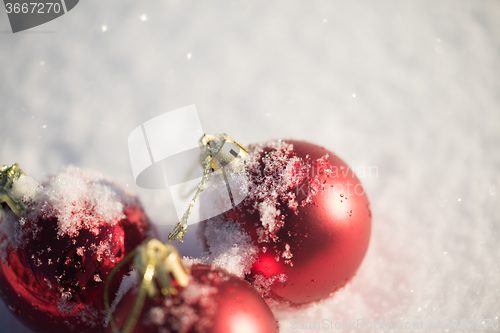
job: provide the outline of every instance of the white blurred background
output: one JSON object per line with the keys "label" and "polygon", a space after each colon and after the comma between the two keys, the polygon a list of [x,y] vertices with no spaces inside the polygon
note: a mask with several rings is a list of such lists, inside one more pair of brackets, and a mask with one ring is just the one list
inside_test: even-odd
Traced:
{"label": "white blurred background", "polygon": [[[294,329],[289,320],[305,323],[326,320],[336,322],[357,321],[404,323],[422,322],[423,328],[404,331],[427,331],[429,320],[444,331],[446,320],[500,319],[500,250],[497,242],[500,224],[500,2],[483,0],[281,1],[110,1],[84,0],[63,17],[25,32],[12,34],[5,11],[0,9],[0,165],[18,162],[24,171],[39,180],[68,164],[95,169],[109,175],[139,195],[150,217],[159,225],[176,223],[176,215],[169,192],[162,190],[144,190],[134,184],[127,148],[128,133],[148,119],[183,106],[196,104],[204,130],[209,133],[225,132],[244,144],[275,138],[302,139],[325,146],[356,168],[375,166],[379,173],[361,177],[372,204],[373,230],[369,251],[355,279],[332,298],[297,311],[276,311],[283,332],[332,332],[336,329]],[[2,304],[0,308],[1,332],[28,332]],[[193,227],[181,249],[184,255],[198,255]],[[163,236],[171,229],[162,225]],[[371,331],[358,326],[354,331]],[[478,332],[475,328],[461,330]]]}

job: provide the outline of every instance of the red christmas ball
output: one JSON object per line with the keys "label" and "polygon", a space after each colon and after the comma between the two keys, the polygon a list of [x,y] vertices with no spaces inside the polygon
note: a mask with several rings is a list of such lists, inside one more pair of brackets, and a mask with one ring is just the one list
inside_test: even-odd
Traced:
{"label": "red christmas ball", "polygon": [[[200,231],[210,258],[220,262],[221,257],[230,256],[235,246],[249,247],[238,252],[247,263],[239,273],[256,286],[264,295],[281,303],[302,304],[323,299],[346,284],[354,275],[361,263],[367,250],[371,231],[371,213],[367,197],[361,184],[351,169],[335,154],[317,145],[301,141],[280,140],[250,147],[245,163],[249,184],[249,195],[234,209],[202,223]],[[223,244],[238,239],[227,234],[233,232],[236,224],[238,233],[245,232],[248,244]]]}
{"label": "red christmas ball", "polygon": [[[103,296],[104,282],[116,263],[148,237],[154,236],[155,232],[138,200],[115,183],[99,174],[70,167],[40,184],[24,174],[14,179],[11,187],[4,190],[4,194],[21,201],[26,206],[26,213],[19,218],[4,202],[3,207],[3,219],[0,224],[0,294],[8,308],[26,325],[37,332],[102,332],[107,315],[104,306]],[[128,271],[131,267],[125,267],[118,275]],[[113,284],[112,289],[116,290],[118,286]]]}
{"label": "red christmas ball", "polygon": [[[190,269],[186,285],[181,287],[174,278],[173,284],[175,290],[169,294],[146,299],[132,329],[128,333],[160,333],[164,332],[175,333],[242,333],[246,332],[273,333],[278,333],[278,325],[268,305],[257,291],[247,282],[223,270],[208,265],[195,264],[187,265]],[[132,313],[138,297],[140,284],[136,283],[124,296],[117,296],[116,307],[113,312],[113,317],[117,327],[123,330]],[[115,333],[110,324],[109,333]],[[123,284],[130,284],[125,279]]]}

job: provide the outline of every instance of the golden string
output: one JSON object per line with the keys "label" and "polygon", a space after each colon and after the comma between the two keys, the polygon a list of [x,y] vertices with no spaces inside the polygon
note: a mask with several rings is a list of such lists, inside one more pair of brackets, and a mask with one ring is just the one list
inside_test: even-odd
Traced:
{"label": "golden string", "polygon": [[205,165],[203,175],[200,183],[195,194],[190,202],[189,206],[183,215],[183,216],[176,226],[169,234],[168,239],[171,241],[177,239],[182,242],[185,233],[187,229],[187,221],[190,215],[195,202],[200,194],[203,190],[206,183],[208,179],[208,175],[212,168],[212,158],[210,153],[207,148],[207,155],[205,159]]}
{"label": "golden string", "polygon": [[[196,201],[206,185],[210,171],[222,168],[226,165],[231,163],[236,157],[245,158],[248,154],[245,147],[237,143],[225,134],[221,134],[217,136],[206,134],[204,134],[199,141],[200,148],[206,151],[205,163],[203,175],[200,183],[187,209],[181,219],[169,234],[168,238],[170,241],[177,239],[182,242],[187,228],[187,223],[193,207]],[[211,143],[218,140],[222,140],[224,141],[218,151],[213,151],[214,147],[211,147]],[[223,147],[227,144],[230,150],[223,152]],[[234,151],[231,147],[235,147]],[[211,155],[215,153],[215,157]]]}

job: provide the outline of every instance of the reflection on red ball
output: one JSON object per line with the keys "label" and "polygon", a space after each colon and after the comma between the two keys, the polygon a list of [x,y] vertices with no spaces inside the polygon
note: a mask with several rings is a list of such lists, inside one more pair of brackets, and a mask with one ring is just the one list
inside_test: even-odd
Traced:
{"label": "reflection on red ball", "polygon": [[[156,299],[147,298],[132,333],[156,333],[160,332],[181,333],[243,333],[247,332],[272,333],[278,333],[277,323],[268,305],[255,289],[247,282],[222,270],[206,265],[195,264],[191,268],[191,275],[187,287],[183,288],[178,287],[178,294],[170,296],[160,296]],[[129,317],[137,297],[137,284],[135,288],[128,291],[118,303],[117,307],[113,314],[117,327],[122,328]],[[111,326],[108,333],[113,333]]]}
{"label": "reflection on red ball", "polygon": [[[6,214],[0,234],[0,244],[2,248],[0,263],[0,291],[2,299],[11,311],[26,325],[36,332],[103,332],[106,315],[103,299],[104,284],[109,273],[116,263],[148,237],[154,236],[155,232],[137,199],[115,184],[103,178],[88,178],[77,169],[70,169],[43,184],[42,194],[25,203],[28,208],[27,214],[20,219],[4,204]],[[58,177],[70,181],[78,179],[84,188],[75,192],[76,202],[62,196],[56,200],[57,192],[49,193],[53,180]],[[100,207],[91,197],[87,197],[88,193],[103,194],[97,200],[108,200],[110,204],[117,205],[108,209],[122,211],[111,220],[101,220],[106,214],[107,207]],[[59,212],[66,209],[66,203],[73,207],[64,217],[73,222],[82,224],[67,232],[62,232]],[[93,186],[99,186],[100,191],[93,191]],[[119,274],[128,271],[129,267],[125,267]],[[112,290],[119,288],[115,283]]]}
{"label": "reflection on red ball", "polygon": [[[250,160],[247,164],[251,187],[250,196],[234,209],[223,214],[221,218],[229,223],[238,223],[251,237],[253,244],[258,245],[259,253],[245,277],[269,297],[282,302],[301,304],[323,299],[346,284],[354,275],[361,263],[367,250],[371,231],[371,213],[367,197],[357,177],[349,167],[333,153],[317,145],[301,141],[286,140],[272,143],[250,151]],[[275,196],[276,207],[270,209],[266,208],[266,199]],[[213,228],[219,225],[208,219],[203,228]],[[265,182],[278,184],[278,195],[274,194],[276,187]],[[206,239],[207,251],[211,248],[209,239]],[[254,195],[256,188],[260,195]],[[270,214],[275,221],[269,219]]]}

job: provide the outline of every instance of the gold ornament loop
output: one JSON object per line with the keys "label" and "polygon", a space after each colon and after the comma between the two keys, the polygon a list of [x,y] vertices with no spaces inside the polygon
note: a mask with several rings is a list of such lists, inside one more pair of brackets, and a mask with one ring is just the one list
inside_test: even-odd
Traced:
{"label": "gold ornament loop", "polygon": [[[179,286],[183,287],[187,286],[189,277],[189,270],[182,264],[180,256],[178,252],[174,246],[170,244],[164,244],[157,240],[153,239],[144,244],[139,247],[138,252],[134,259],[134,266],[145,280],[151,280],[154,276],[159,287],[162,295],[177,294],[177,289],[172,284],[172,278],[176,281]],[[157,297],[159,293],[157,286],[151,282],[148,286],[148,296],[152,298]]]}
{"label": "gold ornament loop", "polygon": [[16,215],[21,216],[26,213],[26,208],[22,201],[18,198],[14,197],[11,192],[12,187],[15,179],[19,179],[18,178],[25,173],[20,169],[18,164],[16,163],[9,167],[6,165],[0,166],[0,213],[4,214],[1,204],[5,202],[9,207]]}
{"label": "gold ornament loop", "polygon": [[234,171],[240,171],[244,167],[244,163],[234,163],[238,158],[243,159],[249,155],[245,147],[236,142],[225,134],[222,134],[223,143],[218,145],[216,144],[217,140],[221,140],[217,136],[206,134],[199,141],[200,148],[203,149],[209,148],[212,158],[211,165],[213,170],[217,170],[223,168],[227,165],[232,164]]}
{"label": "gold ornament loop", "polygon": [[[225,134],[215,135],[205,134],[199,139],[199,145],[203,155],[204,153],[204,170],[202,178],[194,195],[186,211],[176,226],[169,234],[168,239],[171,241],[177,239],[182,242],[187,228],[187,223],[193,207],[196,201],[203,190],[208,178],[210,172],[221,169],[230,164],[234,172],[240,172],[244,170],[244,166],[243,159],[247,157],[248,153],[245,147],[235,141]],[[234,162],[239,161],[238,164]]]}
{"label": "gold ornament loop", "polygon": [[[105,306],[113,332],[129,333],[133,330],[143,307],[146,295],[151,298],[155,298],[159,295],[158,286],[163,296],[177,294],[176,286],[173,283],[174,280],[179,288],[188,286],[190,270],[185,267],[177,250],[172,244],[164,244],[155,239],[148,240],[125,256],[113,269],[110,273],[106,281],[104,292],[104,300]],[[130,314],[122,329],[119,330],[113,318],[109,300],[109,286],[110,282],[118,270],[134,256],[133,265],[137,270],[141,279],[139,292],[133,306]]]}

